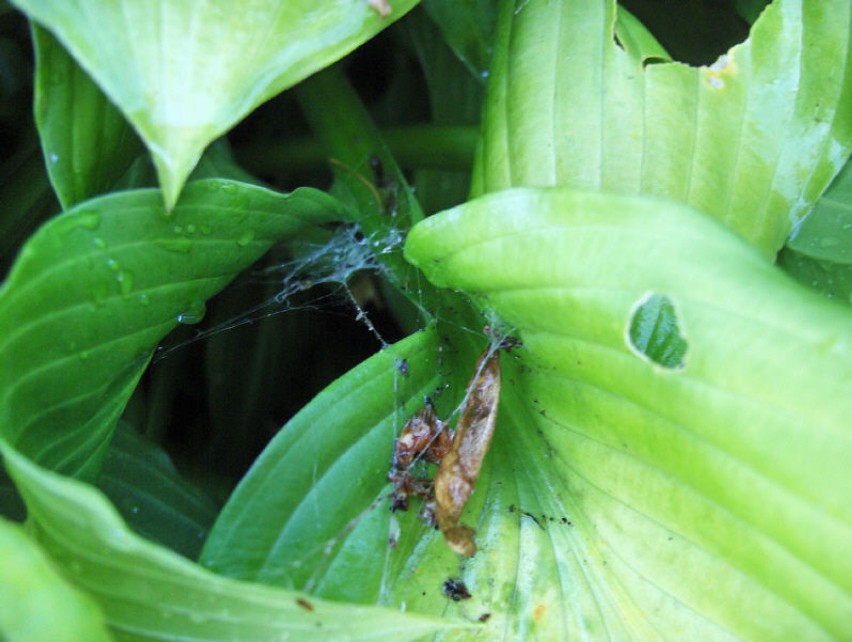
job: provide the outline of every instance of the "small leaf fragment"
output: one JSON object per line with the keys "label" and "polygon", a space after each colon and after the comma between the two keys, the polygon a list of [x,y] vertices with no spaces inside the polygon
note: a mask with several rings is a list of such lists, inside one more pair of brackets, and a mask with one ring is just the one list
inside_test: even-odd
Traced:
{"label": "small leaf fragment", "polygon": [[681,331],[680,324],[673,302],[667,296],[656,293],[650,293],[639,301],[632,311],[628,331],[628,344],[637,354],[667,369],[679,369],[684,367],[688,344]]}

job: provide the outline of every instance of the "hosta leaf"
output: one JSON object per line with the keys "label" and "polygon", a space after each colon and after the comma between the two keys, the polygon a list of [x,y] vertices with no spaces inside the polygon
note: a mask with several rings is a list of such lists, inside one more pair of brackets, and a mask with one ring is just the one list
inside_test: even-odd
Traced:
{"label": "hosta leaf", "polygon": [[200,490],[181,477],[166,453],[136,432],[134,428],[122,422],[116,430],[105,459],[97,485],[116,507],[130,527],[137,533],[194,560],[197,556],[206,535],[218,512],[216,505]]}
{"label": "hosta leaf", "polygon": [[205,300],[225,286],[236,274],[259,258],[271,245],[308,224],[337,219],[342,213],[336,201],[323,193],[305,188],[286,195],[228,180],[194,181],[170,216],[166,214],[157,190],[141,190],[114,194],[85,202],[46,224],[27,242],[0,293],[0,406],[0,434],[36,462],[72,474],[94,475],[117,419],[157,343],[179,323],[195,323],[203,316]]}
{"label": "hosta leaf", "polygon": [[72,583],[87,591],[100,604],[109,626],[124,640],[270,640],[281,639],[342,640],[410,640],[451,625],[439,619],[380,608],[326,602],[297,593],[219,577],[178,555],[132,534],[100,492],[87,485],[39,468],[0,441],[8,469],[25,497],[32,527],[41,544]]}
{"label": "hosta leaf", "polygon": [[852,303],[852,163],[847,162],[846,166],[819,201],[796,233],[788,242],[779,256],[779,264],[798,280],[825,293],[830,297]]}
{"label": "hosta leaf", "polygon": [[424,0],[423,4],[425,9],[440,28],[447,43],[475,77],[481,81],[489,76],[489,68],[493,47],[493,35],[497,13],[497,0]]}
{"label": "hosta leaf", "polygon": [[38,146],[35,142],[7,159],[0,167],[0,275],[4,276],[8,271],[19,248],[44,219],[56,211],[57,206]]}
{"label": "hosta leaf", "polygon": [[206,146],[266,100],[348,53],[415,6],[417,0],[392,0],[392,11],[385,17],[365,0],[334,0],[290,2],[252,0],[235,7],[212,0],[164,0],[152,3],[146,0],[17,0],[15,4],[53,32],[135,127],[152,154],[168,209],[174,205],[182,186]]}
{"label": "hosta leaf", "polygon": [[142,149],[139,140],[122,115],[51,34],[42,28],[33,26],[33,37],[36,53],[36,71],[34,107],[47,169],[55,191],[64,210],[83,200],[108,191],[122,175]]}
{"label": "hosta leaf", "polygon": [[[481,79],[475,79],[444,40],[437,26],[422,12],[415,12],[404,24],[426,78],[432,122],[441,125],[468,125],[469,136],[462,127],[454,127],[442,136],[434,125],[424,129],[427,137],[417,148],[417,158],[412,159],[415,168],[431,159],[422,151],[430,148],[441,152],[467,149],[467,153],[455,154],[444,153],[436,159],[438,169],[417,169],[412,182],[417,188],[417,197],[425,212],[433,213],[464,202],[470,189],[470,170],[477,141],[484,89]],[[443,2],[440,6],[445,15],[443,25],[453,22],[458,26],[462,24],[453,13],[459,2]],[[409,160],[396,154],[399,162],[405,164]],[[487,66],[490,56],[490,50],[483,62]],[[452,170],[451,161],[455,161],[459,168]],[[394,140],[388,136],[388,143],[394,148]],[[412,142],[413,132],[407,135],[407,140]],[[496,16],[496,3],[492,10]],[[439,144],[445,141],[452,144]]]}
{"label": "hosta leaf", "polygon": [[[436,285],[465,291],[515,329],[524,345],[503,361],[504,392],[490,461],[491,470],[468,521],[479,525],[480,552],[463,567],[472,594],[506,612],[509,638],[591,639],[810,640],[845,638],[852,613],[852,478],[847,456],[852,448],[852,313],[795,284],[729,231],[683,205],[655,199],[550,188],[515,189],[484,197],[421,222],[409,234],[405,253]],[[649,301],[649,292],[665,299],[670,331],[686,341],[681,367],[659,365],[639,350],[629,329],[638,307]]]}
{"label": "hosta leaf", "polygon": [[[387,348],[333,383],[284,426],[236,489],[217,520],[202,552],[201,563],[229,576],[309,590],[326,597],[363,602],[377,601],[388,578],[389,503],[383,500],[388,493],[387,478],[394,436],[417,407],[437,388],[439,381],[435,361],[438,350],[436,333],[433,328]],[[357,550],[360,559],[345,561]],[[359,527],[351,536],[348,527]]]}
{"label": "hosta leaf", "polygon": [[22,527],[0,518],[0,566],[3,570],[3,580],[0,584],[0,638],[8,642],[78,642],[82,640],[93,642],[107,642],[112,639],[106,628],[103,615],[97,606],[87,595],[71,586],[60,575],[37,544],[26,535]]}
{"label": "hosta leaf", "polygon": [[845,162],[852,144],[852,77],[850,73],[852,6],[847,0],[811,3],[800,0],[778,0],[760,15],[747,41],[732,48],[712,66],[694,68],[678,62],[643,66],[637,57],[617,46],[614,34],[615,0],[561,0],[552,2],[519,0],[502,4],[485,114],[484,137],[474,180],[476,194],[512,187],[558,185],[665,196],[688,204],[719,219],[771,257],[780,248],[795,223],[801,219]]}

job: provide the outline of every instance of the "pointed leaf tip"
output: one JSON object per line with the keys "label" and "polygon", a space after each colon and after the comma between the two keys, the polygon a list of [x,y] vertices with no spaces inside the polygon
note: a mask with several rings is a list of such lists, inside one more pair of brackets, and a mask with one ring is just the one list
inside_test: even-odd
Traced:
{"label": "pointed leaf tip", "polygon": [[234,11],[225,3],[176,0],[169,2],[140,2],[136,0],[76,0],[17,0],[13,3],[56,36],[140,134],[154,159],[167,209],[171,210],[205,147],[263,102],[341,58],[404,15],[417,4],[417,0],[326,2],[272,2],[268,0],[246,0]]}

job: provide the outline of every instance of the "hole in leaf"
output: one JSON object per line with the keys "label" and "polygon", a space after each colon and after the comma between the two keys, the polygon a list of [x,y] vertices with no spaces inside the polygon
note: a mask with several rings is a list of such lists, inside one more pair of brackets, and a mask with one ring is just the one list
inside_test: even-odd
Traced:
{"label": "hole in leaf", "polygon": [[745,0],[738,2],[727,0],[619,0],[619,5],[631,13],[652,33],[673,59],[697,66],[709,64],[732,47],[746,40],[751,25],[765,6],[770,3],[766,0]]}
{"label": "hole in leaf", "polygon": [[627,339],[631,348],[641,356],[662,367],[672,369],[682,369],[685,365],[685,356],[688,348],[688,344],[681,330],[681,326],[673,302],[667,296],[656,293],[649,293],[641,299],[633,309],[628,328]]}

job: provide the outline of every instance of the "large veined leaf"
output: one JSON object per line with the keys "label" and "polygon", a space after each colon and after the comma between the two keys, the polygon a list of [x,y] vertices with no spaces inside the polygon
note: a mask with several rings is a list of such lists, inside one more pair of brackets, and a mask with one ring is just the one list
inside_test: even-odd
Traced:
{"label": "large veined leaf", "polygon": [[852,303],[852,162],[847,164],[802,224],[794,237],[790,239],[779,256],[779,265],[800,281],[825,293],[830,297]]}
{"label": "large veined leaf", "polygon": [[54,33],[134,126],[152,154],[168,208],[172,208],[185,181],[206,146],[261,103],[353,50],[413,7],[417,0],[394,0],[388,3],[370,3],[365,0],[341,0],[303,1],[253,0],[234,6],[214,0],[164,0],[153,2],[146,0],[18,0],[15,4]]}
{"label": "large veined leaf", "polygon": [[501,7],[485,115],[484,132],[474,182],[475,194],[511,187],[558,185],[665,196],[684,202],[719,219],[771,257],[845,162],[852,144],[852,83],[851,64],[852,5],[846,0],[815,3],[798,0],[777,0],[759,16],[747,41],[736,46],[710,66],[695,68],[678,62],[652,64],[615,43],[615,0],[504,1]]}
{"label": "large veined leaf", "polygon": [[447,42],[453,49],[459,58],[478,79],[483,80],[488,77],[493,45],[493,34],[495,23],[497,4],[495,0],[425,0],[423,4],[426,10],[444,33]]}
{"label": "large veined leaf", "polygon": [[730,231],[684,205],[648,197],[610,195],[559,188],[515,189],[484,197],[422,221],[409,233],[405,253],[436,285],[465,291],[515,329],[524,345],[503,358],[503,395],[487,474],[465,519],[477,526],[480,551],[463,565],[465,578],[481,609],[505,613],[492,639],[579,639],[822,640],[848,638],[852,606],[852,473],[847,458],[852,449],[852,315],[847,308],[822,299],[790,280]]}
{"label": "large veined leaf", "polygon": [[304,188],[287,195],[232,181],[215,179],[193,182],[174,211],[167,215],[157,189],[118,193],[87,201],[49,222],[27,242],[0,293],[0,406],[0,434],[33,460],[67,473],[92,475],[96,471],[116,421],[158,342],[179,323],[196,323],[202,319],[206,299],[220,290],[241,270],[252,264],[273,244],[308,224],[337,219],[343,214],[336,200],[319,191]]}
{"label": "large veined leaf", "polygon": [[139,140],[122,115],[51,34],[42,28],[34,26],[32,31],[36,54],[36,71],[34,109],[47,169],[55,192],[64,210],[81,201],[108,191],[122,175],[142,149]]}
{"label": "large veined leaf", "polygon": [[112,639],[105,626],[103,615],[91,598],[71,586],[62,578],[36,543],[29,538],[22,527],[0,518],[0,566],[3,570],[3,581],[0,585],[0,638],[9,642],[77,642],[84,640],[95,642],[107,642]]}
{"label": "large veined leaf", "polygon": [[208,531],[218,512],[215,503],[201,491],[180,476],[166,453],[141,435],[130,425],[121,421],[115,432],[98,478],[97,486],[111,501],[131,528],[137,533],[148,539],[161,544],[191,559],[196,559]]}
{"label": "large veined leaf", "polygon": [[[309,590],[327,598],[374,602],[383,598],[394,578],[390,573],[391,551],[387,544],[391,527],[387,478],[393,442],[408,417],[438,388],[439,380],[436,362],[439,347],[434,327],[383,350],[328,387],[282,428],[237,488],[217,520],[202,552],[201,563],[229,576]],[[431,591],[439,594],[440,582]]]}
{"label": "large veined leaf", "polygon": [[32,530],[53,561],[74,584],[88,592],[99,603],[109,626],[123,640],[263,640],[308,639],[320,642],[335,640],[409,640],[454,625],[441,619],[385,609],[327,602],[293,592],[219,577],[168,550],[152,544],[130,532],[110,504],[92,487],[41,469],[0,441],[7,468],[26,499]]}

